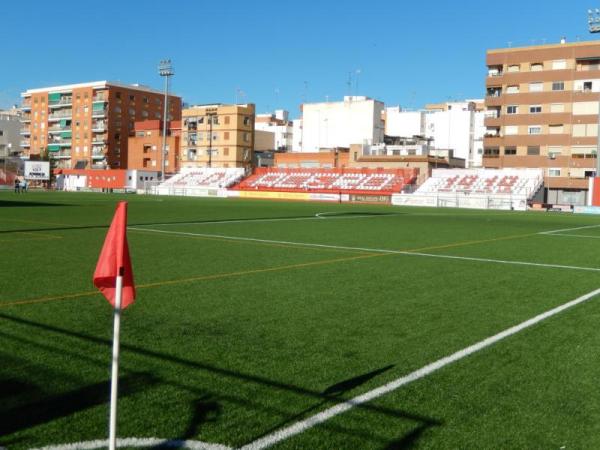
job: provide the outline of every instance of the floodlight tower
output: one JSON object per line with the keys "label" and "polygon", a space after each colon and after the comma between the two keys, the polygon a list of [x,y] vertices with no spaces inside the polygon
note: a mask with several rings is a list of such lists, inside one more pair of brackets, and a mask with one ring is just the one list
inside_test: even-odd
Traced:
{"label": "floodlight tower", "polygon": [[161,60],[158,67],[160,76],[165,78],[164,101],[163,124],[163,129],[161,157],[161,181],[165,181],[165,161],[167,156],[166,143],[168,113],[168,101],[169,79],[174,74],[170,58],[165,60]]}
{"label": "floodlight tower", "polygon": [[[590,33],[600,33],[600,8],[595,9],[588,9],[588,29]],[[597,134],[596,165],[596,177],[600,177],[600,97],[599,99],[598,126],[599,131]]]}

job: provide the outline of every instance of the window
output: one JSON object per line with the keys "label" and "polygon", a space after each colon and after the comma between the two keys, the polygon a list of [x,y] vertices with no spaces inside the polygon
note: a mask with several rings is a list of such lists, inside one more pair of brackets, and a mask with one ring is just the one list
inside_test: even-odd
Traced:
{"label": "window", "polygon": [[559,70],[566,69],[567,67],[566,60],[554,60],[552,63],[552,69],[555,70]]}
{"label": "window", "polygon": [[564,128],[563,124],[552,124],[550,125],[549,126],[549,134],[563,134],[564,130]]}
{"label": "window", "polygon": [[228,132],[224,132],[224,140],[229,140],[230,136],[230,133]]}
{"label": "window", "polygon": [[149,101],[148,97],[144,96],[143,99],[143,103],[148,104],[149,102]]}
{"label": "window", "polygon": [[559,103],[555,103],[550,105],[550,112],[553,113],[560,113],[564,112],[564,104]]}
{"label": "window", "polygon": [[572,136],[577,137],[588,137],[597,136],[598,124],[572,124]]}
{"label": "window", "polygon": [[576,102],[572,104],[572,115],[598,115],[598,102]]}
{"label": "window", "polygon": [[218,139],[218,134],[217,132],[213,132],[212,135],[212,139],[213,141]]}
{"label": "window", "polygon": [[251,139],[250,133],[246,132],[243,137],[244,142],[250,142],[250,137]]}
{"label": "window", "polygon": [[485,148],[484,151],[484,156],[498,156],[499,154],[499,148]]}
{"label": "window", "polygon": [[537,114],[542,112],[542,108],[541,105],[531,105],[529,108],[530,115],[531,114]]}
{"label": "window", "polygon": [[562,154],[562,147],[560,146],[549,146],[548,149],[548,155],[550,159],[554,159]]}
{"label": "window", "polygon": [[538,146],[528,146],[527,149],[527,155],[532,156],[541,154],[540,153],[540,147]]}
{"label": "window", "polygon": [[536,135],[541,134],[542,130],[542,127],[538,125],[533,125],[535,126],[529,126],[528,129],[528,134],[531,135]]}
{"label": "window", "polygon": [[224,124],[230,124],[230,118],[229,116],[225,116],[224,120]]}
{"label": "window", "polygon": [[533,83],[529,83],[529,92],[542,92],[543,90],[543,83],[541,82],[531,82]]}
{"label": "window", "polygon": [[115,94],[115,96],[117,99],[121,99],[121,93],[117,91]]}
{"label": "window", "polygon": [[556,177],[562,176],[561,175],[561,169],[557,168],[551,168],[547,170],[549,171],[548,172],[549,176]]}
{"label": "window", "polygon": [[224,156],[228,156],[229,154],[229,148],[227,147],[226,146],[223,150],[223,154]]}
{"label": "window", "polygon": [[244,125],[250,125],[250,118],[249,116],[245,116],[243,122]]}
{"label": "window", "polygon": [[504,129],[504,134],[507,135],[517,135],[518,133],[518,126],[514,125],[512,126],[505,126]]}
{"label": "window", "polygon": [[592,86],[593,86],[591,81],[587,81],[583,83],[583,91],[586,92],[591,92],[592,90]]}
{"label": "window", "polygon": [[504,154],[507,155],[516,155],[517,151],[516,147],[512,146],[514,147],[505,147]]}
{"label": "window", "polygon": [[518,114],[518,106],[514,105],[510,105],[508,106],[507,107],[507,111],[506,109],[507,114]]}
{"label": "window", "polygon": [[542,71],[543,69],[543,63],[532,63],[530,67],[530,70],[533,71]]}
{"label": "window", "polygon": [[133,102],[135,101],[135,96],[133,95],[129,95],[129,100]]}
{"label": "window", "polygon": [[563,91],[564,89],[564,82],[562,81],[558,81],[560,82],[553,82],[552,85],[552,91]]}
{"label": "window", "polygon": [[520,65],[516,64],[512,64],[514,65],[509,65],[507,71],[510,72],[519,72],[520,70]]}
{"label": "window", "polygon": [[512,94],[519,93],[519,86],[517,85],[509,85],[511,86],[507,86],[506,93],[508,94]]}

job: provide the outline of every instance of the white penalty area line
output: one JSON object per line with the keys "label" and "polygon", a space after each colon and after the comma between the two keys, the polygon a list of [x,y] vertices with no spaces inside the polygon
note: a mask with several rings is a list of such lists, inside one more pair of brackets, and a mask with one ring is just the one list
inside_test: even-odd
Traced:
{"label": "white penalty area line", "polygon": [[273,244],[279,244],[309,248],[324,248],[338,250],[348,250],[372,253],[393,254],[434,258],[481,262],[500,264],[538,267],[600,272],[600,268],[543,263],[485,258],[449,255],[397,250],[344,246],[286,241],[233,236],[203,233],[184,232],[135,227],[128,227],[128,230],[152,232],[161,234],[211,238],[235,241],[243,241]]}
{"label": "white penalty area line", "polygon": [[441,369],[446,366],[484,349],[504,339],[509,337],[579,304],[591,299],[600,293],[599,288],[584,295],[543,313],[465,348],[425,366],[411,373],[370,391],[327,409],[315,415],[282,429],[278,430],[240,448],[240,450],[258,450],[266,448],[305,431],[353,408],[396,390],[401,387],[425,377]]}
{"label": "white penalty area line", "polygon": [[[118,438],[116,442],[116,447],[131,447],[136,448],[155,447],[178,448],[182,448],[198,450],[231,450],[231,448],[223,445],[191,440],[174,440],[155,438],[140,438],[130,437],[128,438]],[[108,440],[91,440],[65,444],[42,447],[33,450],[87,450],[104,449],[109,446]]]}
{"label": "white penalty area line", "polygon": [[600,227],[600,224],[595,224],[597,225],[592,225],[576,227],[572,227],[568,228],[553,230],[539,232],[538,234],[543,235],[553,235],[559,233],[572,231],[584,229],[596,228]]}
{"label": "white penalty area line", "polygon": [[[153,223],[148,225],[157,226],[190,225],[210,225],[217,224],[221,225],[226,224],[249,223],[262,222],[274,222],[297,221],[315,220],[322,219],[332,219],[341,220],[369,218],[378,218],[402,215],[398,213],[370,214],[359,215],[361,214],[354,215],[341,212],[333,212],[331,213],[317,213],[313,216],[297,217],[266,218],[250,219],[237,219],[227,220],[227,219],[211,221],[170,222],[166,223]],[[144,226],[144,224],[140,224],[139,226]]]}

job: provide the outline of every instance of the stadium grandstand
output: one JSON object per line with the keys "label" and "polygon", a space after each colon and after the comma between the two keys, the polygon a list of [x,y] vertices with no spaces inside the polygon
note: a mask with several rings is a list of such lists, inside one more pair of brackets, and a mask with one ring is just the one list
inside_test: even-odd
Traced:
{"label": "stadium grandstand", "polygon": [[537,194],[543,184],[543,171],[539,169],[434,169],[431,176],[412,194],[395,195],[391,203],[398,205],[459,207],[490,209],[511,209],[526,210],[528,201]]}
{"label": "stadium grandstand", "polygon": [[309,169],[257,168],[252,175],[242,181],[231,189],[244,190],[255,190],[289,192],[356,193],[389,195],[400,192],[408,185],[413,185],[416,180],[418,170],[411,168],[396,169],[392,170],[378,169]]}
{"label": "stadium grandstand", "polygon": [[181,172],[162,183],[157,186],[151,186],[152,192],[161,195],[187,195],[191,196],[204,195],[207,189],[225,189],[239,182],[244,176],[245,172],[245,168],[183,168]]}

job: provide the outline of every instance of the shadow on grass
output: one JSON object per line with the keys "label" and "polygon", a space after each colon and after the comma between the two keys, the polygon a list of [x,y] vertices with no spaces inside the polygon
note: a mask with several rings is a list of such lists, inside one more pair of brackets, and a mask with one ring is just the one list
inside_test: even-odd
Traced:
{"label": "shadow on grass", "polygon": [[[71,206],[71,205],[59,203],[50,203],[33,201],[19,200],[0,200],[0,208],[9,207],[48,207],[67,206]],[[26,193],[22,195],[27,195]]]}
{"label": "shadow on grass", "polygon": [[[184,440],[198,434],[201,423],[217,420],[222,408],[216,400],[222,398],[245,407],[251,407],[268,412],[275,417],[288,416],[266,431],[248,441],[251,442],[291,423],[304,418],[313,411],[350,400],[353,396],[348,394],[353,390],[394,367],[390,365],[335,383],[320,392],[259,376],[222,368],[177,356],[146,349],[135,345],[122,343],[121,348],[136,354],[206,372],[223,377],[230,378],[240,381],[253,383],[273,389],[319,400],[310,407],[291,415],[286,411],[281,411],[265,405],[220,392],[211,394],[204,390],[160,378],[154,378],[153,383],[163,383],[181,388],[200,396],[193,404],[193,414],[183,434]],[[359,431],[328,423],[320,424],[325,428],[341,433],[381,443],[386,450],[411,448],[428,428],[444,425],[442,421],[430,417],[390,408],[364,403],[354,405],[357,409],[394,418],[416,422],[418,427],[393,441],[374,435],[368,431]],[[0,319],[101,345],[110,348],[113,343],[109,340],[41,323],[0,313]],[[102,384],[104,396],[100,403],[107,402],[107,382]],[[132,374],[127,377],[133,379],[138,376]],[[30,427],[30,421],[24,418]],[[0,434],[4,431],[0,426]]]}
{"label": "shadow on grass", "polygon": [[[91,407],[107,404],[109,399],[110,379],[66,392],[50,396],[28,403],[14,406],[7,409],[0,409],[0,435],[8,435],[24,429],[52,421],[58,418],[65,417]],[[149,373],[131,373],[119,378],[119,398],[125,397],[144,390],[159,381]]]}
{"label": "shadow on grass", "polygon": [[[127,228],[136,227],[142,227],[176,225],[193,225],[212,224],[217,225],[222,224],[235,223],[286,220],[317,219],[317,215],[303,215],[301,216],[239,218],[235,218],[220,220],[190,220],[166,222],[151,222],[129,223]],[[96,229],[108,229],[110,223],[99,225],[90,225],[55,227],[47,227],[23,228],[7,230],[1,230],[0,234],[16,233],[23,232],[33,233],[37,232],[60,231]],[[384,213],[362,212],[349,212],[347,213],[339,213],[323,216],[320,218],[326,221],[328,216],[334,218],[341,216],[394,216],[406,213]],[[56,204],[51,206],[68,206]],[[43,206],[50,205],[45,203],[39,205]],[[2,205],[2,201],[0,201],[0,208]]]}

